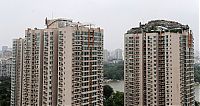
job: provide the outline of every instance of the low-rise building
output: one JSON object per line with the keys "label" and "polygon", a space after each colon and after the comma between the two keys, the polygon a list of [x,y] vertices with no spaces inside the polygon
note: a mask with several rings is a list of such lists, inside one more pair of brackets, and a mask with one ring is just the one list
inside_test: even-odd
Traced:
{"label": "low-rise building", "polygon": [[10,77],[11,73],[12,65],[12,58],[5,59],[3,58],[1,59],[0,60],[0,77]]}

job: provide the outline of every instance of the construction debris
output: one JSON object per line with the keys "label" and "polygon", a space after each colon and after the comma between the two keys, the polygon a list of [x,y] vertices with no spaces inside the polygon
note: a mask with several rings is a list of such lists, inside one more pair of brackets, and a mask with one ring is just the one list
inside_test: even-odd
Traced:
{"label": "construction debris", "polygon": [[176,32],[182,33],[183,30],[185,30],[189,29],[189,26],[187,25],[183,25],[177,22],[172,21],[160,20],[152,20],[154,21],[149,21],[149,22],[145,24],[141,24],[140,22],[139,27],[132,28],[126,32],[128,33],[126,34],[133,34],[145,32],[151,33],[152,31],[152,33],[155,32],[162,32],[160,31],[167,32],[173,32],[178,33]]}

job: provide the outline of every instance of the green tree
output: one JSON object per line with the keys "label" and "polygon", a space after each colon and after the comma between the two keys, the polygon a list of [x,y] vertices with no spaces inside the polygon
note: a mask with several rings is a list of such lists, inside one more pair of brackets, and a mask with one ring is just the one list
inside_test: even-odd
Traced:
{"label": "green tree", "polygon": [[200,103],[196,101],[195,102],[195,106],[200,106]]}
{"label": "green tree", "polygon": [[195,82],[199,82],[200,84],[200,64],[196,64],[198,63],[194,64],[194,80]]}
{"label": "green tree", "polygon": [[10,78],[5,77],[1,77],[0,80],[0,106],[9,106],[10,104],[10,94],[11,94],[10,90],[11,82]]}
{"label": "green tree", "polygon": [[111,96],[113,92],[113,88],[111,86],[107,85],[103,86],[103,96],[104,96],[106,100]]}
{"label": "green tree", "polygon": [[105,106],[124,106],[124,93],[122,92],[118,92],[117,90],[117,92],[112,94],[108,99],[108,101],[107,99],[104,105]]}
{"label": "green tree", "polygon": [[104,78],[108,79],[119,80],[123,80],[124,78],[124,64],[122,60],[121,62],[115,63],[108,63],[104,64],[104,69],[103,67],[104,71]]}

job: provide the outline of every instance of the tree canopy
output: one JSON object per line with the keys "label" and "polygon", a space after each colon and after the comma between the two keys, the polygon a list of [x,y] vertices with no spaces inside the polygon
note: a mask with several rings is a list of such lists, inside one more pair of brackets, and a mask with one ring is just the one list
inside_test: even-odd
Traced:
{"label": "tree canopy", "polygon": [[117,91],[117,92],[112,94],[106,101],[105,99],[104,106],[124,106],[124,93],[122,92]]}
{"label": "tree canopy", "polygon": [[114,63],[108,63],[104,64],[104,78],[107,79],[119,80],[123,80],[124,78],[124,65],[123,60],[122,62]]}
{"label": "tree canopy", "polygon": [[105,98],[106,99],[107,99],[111,96],[113,92],[113,88],[111,86],[107,85],[106,85],[104,86],[103,87],[103,94]]}
{"label": "tree canopy", "polygon": [[196,64],[198,63],[194,64],[194,80],[195,82],[199,82],[200,84],[200,64]]}
{"label": "tree canopy", "polygon": [[10,96],[11,92],[10,91],[11,85],[10,81],[11,83],[10,78],[5,77],[1,77],[3,78],[0,78],[0,106],[10,106]]}

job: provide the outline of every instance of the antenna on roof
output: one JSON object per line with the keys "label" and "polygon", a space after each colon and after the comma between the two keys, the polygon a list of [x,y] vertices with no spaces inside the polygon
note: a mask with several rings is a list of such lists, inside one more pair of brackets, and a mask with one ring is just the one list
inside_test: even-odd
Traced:
{"label": "antenna on roof", "polygon": [[45,24],[47,27],[48,29],[48,22],[46,21],[48,21],[46,16],[45,23]]}
{"label": "antenna on roof", "polygon": [[53,18],[53,11],[52,13],[52,20]]}

